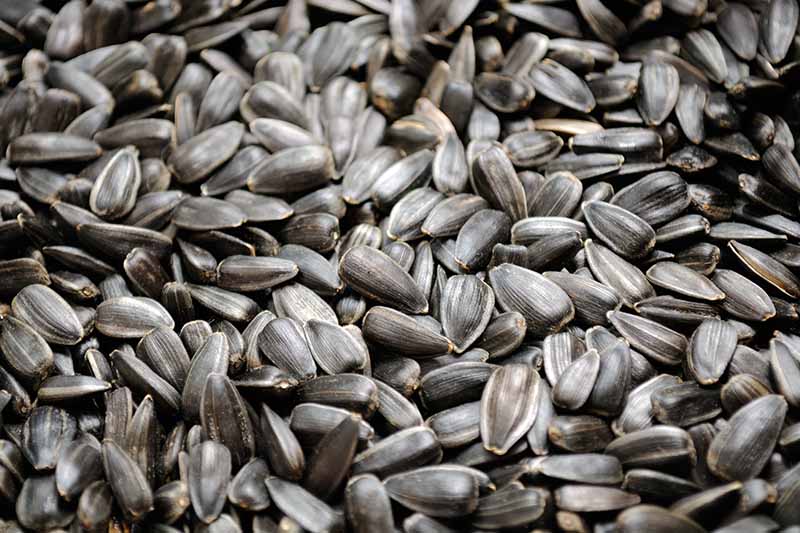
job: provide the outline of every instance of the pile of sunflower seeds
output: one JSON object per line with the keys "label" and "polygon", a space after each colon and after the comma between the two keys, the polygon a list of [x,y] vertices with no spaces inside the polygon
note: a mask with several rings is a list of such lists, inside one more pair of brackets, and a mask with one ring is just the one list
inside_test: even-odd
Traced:
{"label": "pile of sunflower seeds", "polygon": [[0,1],[0,315],[0,531],[419,533],[514,531],[597,533],[800,532],[800,142],[800,45],[798,0],[550,0],[541,2],[465,0],[5,0]]}

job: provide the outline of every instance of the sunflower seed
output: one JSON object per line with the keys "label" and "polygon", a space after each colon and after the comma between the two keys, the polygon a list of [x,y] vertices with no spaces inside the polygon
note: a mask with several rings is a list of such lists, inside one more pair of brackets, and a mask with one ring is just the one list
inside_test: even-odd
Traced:
{"label": "sunflower seed", "polygon": [[755,477],[769,459],[769,452],[777,440],[787,408],[786,400],[776,395],[766,395],[749,403],[733,414],[726,426],[716,434],[708,451],[708,464],[711,471],[722,479],[743,481]]}

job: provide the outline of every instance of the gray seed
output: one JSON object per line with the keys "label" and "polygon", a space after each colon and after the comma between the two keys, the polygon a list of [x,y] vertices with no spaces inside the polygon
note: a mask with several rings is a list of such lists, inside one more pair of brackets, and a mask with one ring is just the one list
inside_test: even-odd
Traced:
{"label": "gray seed", "polygon": [[[535,418],[538,405],[537,394],[542,391],[538,386],[539,376],[535,371],[520,365],[511,365],[499,369],[494,372],[487,383],[481,399],[481,436],[486,449],[500,455],[505,454],[530,428]],[[514,404],[512,398],[524,398],[522,405]]]}
{"label": "gray seed", "polygon": [[14,298],[10,304],[15,317],[25,322],[32,327],[46,340],[55,344],[73,345],[80,341],[84,335],[84,331],[72,307],[54,291],[45,285],[33,284],[22,289]]}
{"label": "gray seed", "polygon": [[687,339],[681,334],[655,321],[620,311],[609,312],[609,319],[611,323],[633,347],[654,360],[664,364],[671,365],[679,364],[682,360],[688,344]]}
{"label": "gray seed", "polygon": [[751,402],[740,409],[730,418],[729,422],[714,438],[708,451],[708,466],[718,476],[723,479],[743,481],[755,477],[769,459],[770,451],[777,439],[787,408],[786,400],[776,395],[767,395]]}
{"label": "gray seed", "polygon": [[153,507],[153,494],[144,474],[128,453],[117,444],[112,441],[105,441],[102,446],[102,456],[104,469],[116,501],[127,518],[133,521],[140,521]]}
{"label": "gray seed", "polygon": [[567,294],[555,284],[539,274],[514,265],[505,264],[494,268],[489,272],[489,277],[498,304],[505,311],[519,311],[525,319],[528,331],[537,334],[545,334],[558,331],[574,317],[574,308]]}
{"label": "gray seed", "polygon": [[189,455],[188,476],[187,480],[192,507],[200,520],[206,524],[210,524],[219,517],[224,505],[231,474],[231,454],[225,446],[212,440],[207,440],[191,448]]}
{"label": "gray seed", "polygon": [[334,530],[342,526],[343,516],[300,486],[276,477],[268,477],[265,482],[271,497],[276,506],[288,516],[297,521],[305,530],[317,533]]}
{"label": "gray seed", "polygon": [[648,280],[637,267],[626,261],[606,247],[596,243],[590,239],[584,242],[584,247],[588,263],[593,275],[601,282],[614,290],[625,304],[631,307],[638,302],[655,295],[654,289]]}

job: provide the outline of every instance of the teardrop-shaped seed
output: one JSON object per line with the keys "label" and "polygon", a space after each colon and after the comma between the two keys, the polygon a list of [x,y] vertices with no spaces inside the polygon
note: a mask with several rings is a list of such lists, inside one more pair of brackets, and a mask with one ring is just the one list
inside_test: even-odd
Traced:
{"label": "teardrop-shaped seed", "polygon": [[116,338],[141,338],[153,329],[163,326],[172,329],[175,325],[173,319],[157,301],[143,297],[118,297],[103,301],[97,308],[96,323],[97,330],[106,335]]}
{"label": "teardrop-shaped seed", "polygon": [[200,410],[202,427],[209,439],[217,441],[224,445],[230,450],[232,462],[235,468],[243,464],[251,458],[255,452],[254,433],[246,407],[236,388],[226,376],[221,374],[210,374],[206,380],[201,401]]}
{"label": "teardrop-shaped seed", "polygon": [[194,183],[207,177],[235,154],[244,131],[244,126],[237,122],[228,122],[199,133],[181,145],[169,156],[168,166],[180,183]]}
{"label": "teardrop-shaped seed", "polygon": [[52,370],[54,363],[54,356],[51,348],[46,341],[36,330],[25,322],[12,316],[6,316],[2,323],[2,333],[0,333],[0,345],[7,368],[24,381],[28,381],[37,384],[47,377]]}
{"label": "teardrop-shaped seed", "polygon": [[192,507],[199,519],[206,524],[211,524],[220,514],[226,501],[227,490],[231,475],[231,455],[227,447],[213,440],[207,440],[189,450],[188,483]]}
{"label": "teardrop-shaped seed", "polygon": [[57,464],[60,455],[74,439],[77,431],[77,423],[74,417],[62,409],[48,406],[34,408],[23,425],[20,446],[21,450],[30,464],[38,471],[53,469]]}
{"label": "teardrop-shaped seed", "polygon": [[390,308],[377,306],[368,311],[363,320],[363,332],[365,339],[372,343],[380,345],[394,353],[406,355],[416,358],[434,357],[452,352],[454,348],[452,342],[440,334],[426,327],[412,317]]}
{"label": "teardrop-shaped seed", "polygon": [[346,252],[340,260],[339,273],[342,279],[357,292],[368,298],[410,313],[425,313],[428,309],[427,300],[411,276],[400,267],[397,263],[380,251],[366,246],[356,246]]}
{"label": "teardrop-shaped seed", "polygon": [[228,257],[217,265],[217,284],[224,289],[246,292],[270,288],[294,277],[299,271],[298,267],[292,261],[270,257],[256,257],[240,255]]}
{"label": "teardrop-shaped seed", "polygon": [[725,321],[717,320],[706,320],[695,330],[690,341],[687,359],[687,367],[701,385],[708,385],[716,383],[724,372],[734,353],[738,340],[735,328]]}
{"label": "teardrop-shaped seed", "polygon": [[735,2],[725,6],[718,14],[716,25],[717,32],[722,39],[738,57],[749,62],[755,58],[759,42],[759,30],[757,18],[746,4]]}
{"label": "teardrop-shaped seed", "polygon": [[685,266],[669,261],[662,261],[652,266],[646,273],[647,278],[655,285],[697,299],[711,301],[717,301],[725,299],[725,293],[703,275]]}
{"label": "teardrop-shaped seed", "polygon": [[288,283],[273,290],[273,303],[275,310],[279,317],[291,318],[301,324],[313,319],[325,321],[334,324],[338,323],[335,312],[328,303],[315,292],[304,285],[297,283]]}
{"label": "teardrop-shaped seed", "polygon": [[634,348],[658,362],[669,365],[675,365],[681,363],[688,344],[686,337],[679,333],[657,322],[635,315],[619,311],[615,311],[609,314],[609,320],[628,342]]}
{"label": "teardrop-shaped seed", "polygon": [[597,281],[572,274],[561,272],[545,272],[544,276],[565,291],[574,304],[576,322],[589,325],[603,324],[607,322],[607,312],[618,309],[620,305],[620,301],[615,291],[609,287]]}
{"label": "teardrop-shaped seed", "polygon": [[539,402],[537,395],[542,391],[538,385],[539,377],[535,371],[522,365],[509,365],[495,371],[487,383],[481,399],[481,420],[480,425],[482,440],[486,449],[500,455],[505,454],[530,428],[534,421]]}
{"label": "teardrop-shaped seed", "polygon": [[111,384],[105,381],[90,376],[76,375],[55,375],[46,379],[40,386],[38,390],[38,399],[43,403],[49,403],[66,402],[105,391],[111,388]]}
{"label": "teardrop-shaped seed", "polygon": [[299,485],[271,476],[265,480],[267,488],[272,499],[278,509],[298,523],[304,530],[314,533],[323,533],[327,531],[335,531],[343,528],[343,517],[340,512],[336,511]]}
{"label": "teardrop-shaped seed", "polygon": [[205,341],[193,355],[181,396],[181,409],[185,419],[191,422],[200,422],[200,405],[207,377],[213,373],[227,374],[229,364],[229,350],[227,338],[223,332],[212,332]]}
{"label": "teardrop-shaped seed", "polygon": [[588,400],[593,388],[600,369],[600,358],[596,350],[589,350],[570,363],[559,376],[552,393],[554,403],[561,407],[572,410],[577,410]]}
{"label": "teardrop-shaped seed", "polygon": [[102,150],[98,144],[91,140],[69,134],[53,132],[40,132],[38,133],[29,133],[15,138],[8,146],[6,155],[9,162],[15,164],[38,165],[44,165],[61,162],[80,162],[91,161],[97,158],[102,154]]}
{"label": "teardrop-shaped seed", "polygon": [[191,197],[180,203],[173,213],[172,221],[177,227],[191,231],[198,231],[233,228],[241,226],[247,219],[245,212],[235,204],[219,199],[207,197]]}
{"label": "teardrop-shaped seed", "polygon": [[705,130],[703,116],[703,111],[707,97],[707,91],[699,85],[695,84],[689,84],[687,85],[681,85],[675,109],[676,116],[683,132],[692,143],[699,144],[705,139]]}
{"label": "teardrop-shaped seed", "polygon": [[592,272],[598,280],[615,290],[623,302],[630,307],[639,301],[655,296],[654,289],[643,273],[635,266],[625,260],[606,247],[589,239],[584,244],[587,260]]}
{"label": "teardrop-shaped seed", "polygon": [[187,283],[186,285],[190,292],[193,299],[199,303],[204,307],[221,318],[235,322],[245,322],[251,320],[260,310],[258,304],[249,297],[217,287],[191,284]]}
{"label": "teardrop-shaped seed", "polygon": [[440,202],[430,211],[421,228],[422,233],[434,237],[444,237],[457,235],[460,229],[469,218],[479,211],[488,208],[488,202],[480,196],[464,193],[452,196]]}
{"label": "teardrop-shaped seed", "polygon": [[528,198],[529,214],[533,217],[568,217],[572,215],[578,206],[583,190],[582,183],[569,171],[559,171],[549,175],[545,182],[541,185],[533,198]]}
{"label": "teardrop-shaped seed", "polygon": [[559,153],[563,145],[563,140],[552,132],[532,131],[525,131],[512,134],[504,139],[503,144],[509,152],[510,160],[519,168],[532,168],[540,166],[555,158]]}
{"label": "teardrop-shaped seed", "polygon": [[472,163],[471,181],[474,190],[495,208],[506,212],[513,222],[523,219],[527,214],[527,204],[525,192],[508,157],[500,147],[492,146],[479,154]]}
{"label": "teardrop-shaped seed", "polygon": [[650,225],[638,216],[623,208],[606,202],[598,201],[591,201],[583,204],[582,209],[588,225],[597,238],[618,254],[629,259],[637,259],[645,256],[650,253],[655,245],[655,232]]}
{"label": "teardrop-shaped seed", "polygon": [[377,477],[371,474],[362,474],[351,478],[348,482],[345,491],[345,505],[349,522],[356,533],[368,533],[373,531],[388,530],[394,527],[394,519],[390,499],[384,486]]}
{"label": "teardrop-shaped seed", "polygon": [[798,384],[800,384],[800,365],[794,355],[786,344],[777,339],[770,340],[770,367],[774,384],[778,392],[782,394],[791,407],[795,407],[800,404],[800,395],[798,392]]}
{"label": "teardrop-shaped seed", "polygon": [[554,387],[559,380],[561,375],[568,366],[585,352],[585,348],[584,343],[569,331],[547,335],[544,340],[542,346],[542,356],[545,375],[549,383]]}
{"label": "teardrop-shaped seed", "polygon": [[357,372],[363,369],[369,356],[361,345],[342,327],[325,321],[313,319],[305,323],[304,330],[310,351],[320,369],[331,375],[349,372]]}
{"label": "teardrop-shaped seed", "polygon": [[133,521],[140,521],[153,507],[153,494],[146,477],[137,464],[126,451],[113,441],[105,441],[102,446],[102,456],[105,473],[114,494],[115,500],[127,518]]}
{"label": "teardrop-shaped seed", "polygon": [[302,478],[305,467],[305,457],[298,441],[288,424],[266,405],[262,403],[260,418],[261,427],[266,443],[267,456],[274,472],[281,476],[291,480],[298,480]]}
{"label": "teardrop-shaped seed", "polygon": [[462,404],[439,412],[428,418],[424,423],[434,431],[439,442],[443,448],[458,448],[477,440],[480,436],[480,401],[462,403]]}
{"label": "teardrop-shaped seed", "polygon": [[267,323],[262,330],[258,337],[258,344],[263,355],[278,367],[288,372],[299,380],[306,380],[316,376],[316,365],[302,329],[297,322],[289,318],[278,318]]}
{"label": "teardrop-shaped seed", "polygon": [[525,245],[529,245],[545,237],[563,233],[578,233],[584,240],[588,235],[585,223],[565,217],[529,217],[519,221],[512,226],[511,233],[511,238],[512,244]]}
{"label": "teardrop-shaped seed", "polygon": [[728,246],[745,266],[758,276],[785,294],[794,298],[800,297],[800,279],[786,267],[765,253],[755,248],[739,242],[732,240],[728,244]]}
{"label": "teardrop-shaped seed", "polygon": [[534,65],[529,74],[533,86],[537,92],[558,103],[582,113],[588,113],[592,111],[596,104],[594,96],[584,81],[566,67],[557,62],[550,59],[545,59],[540,63]]}
{"label": "teardrop-shaped seed", "polygon": [[771,0],[766,6],[760,20],[760,32],[761,44],[769,61],[774,64],[780,63],[786,55],[792,42],[794,34],[797,28],[800,12],[796,0]]}
{"label": "teardrop-shaped seed", "polygon": [[309,459],[303,486],[312,493],[323,499],[327,499],[338,489],[349,470],[358,443],[359,419],[356,415],[344,419],[320,440],[313,455]]}
{"label": "teardrop-shaped seed", "polygon": [[606,446],[604,453],[617,457],[624,467],[635,468],[656,468],[669,465],[687,465],[696,461],[696,452],[690,434],[683,429],[673,426],[659,425],[629,433],[615,439]]}
{"label": "teardrop-shaped seed", "polygon": [[49,287],[39,284],[33,284],[22,289],[14,298],[11,303],[11,308],[14,316],[25,322],[35,329],[44,339],[55,344],[73,345],[80,341],[84,334],[84,330],[73,309],[65,300]]}
{"label": "teardrop-shaped seed", "polygon": [[54,476],[35,475],[26,479],[21,488],[16,501],[16,516],[23,527],[34,530],[61,528],[67,527],[74,515],[67,506],[60,499],[56,490]]}
{"label": "teardrop-shaped seed", "polygon": [[720,83],[724,81],[728,75],[726,62],[719,42],[714,34],[710,31],[703,28],[687,32],[682,44],[682,52],[689,61],[700,69],[710,80]]}
{"label": "teardrop-shaped seed", "polygon": [[491,312],[494,307],[494,295],[490,287],[480,280],[473,276],[454,276],[449,279],[444,291],[441,307],[442,324],[445,335],[452,340],[455,346],[456,353],[462,353],[481,336],[491,318]]}
{"label": "teardrop-shaped seed", "polygon": [[137,355],[145,361],[162,377],[178,390],[182,390],[190,365],[190,358],[179,336],[170,328],[162,326],[154,329],[142,337],[136,348]]}
{"label": "teardrop-shaped seed", "polygon": [[408,508],[434,517],[448,517],[459,516],[473,512],[478,506],[478,485],[476,479],[469,473],[445,467],[432,466],[420,468],[392,476],[385,480],[384,484],[391,498]]}
{"label": "teardrop-shaped seed", "polygon": [[593,484],[617,484],[622,480],[622,468],[619,461],[616,457],[603,454],[571,454],[569,455],[555,455],[549,456],[536,465],[536,471],[554,479]]}
{"label": "teardrop-shaped seed", "polygon": [[297,396],[299,401],[318,403],[339,407],[360,413],[365,417],[369,417],[378,408],[379,398],[376,382],[366,376],[350,373],[343,373],[338,375],[321,376],[305,382],[298,387]]}
{"label": "teardrop-shaped seed", "polygon": [[356,456],[353,461],[353,470],[354,474],[371,472],[378,476],[386,476],[435,461],[441,458],[442,451],[441,446],[435,434],[429,427],[421,426],[416,426],[397,432],[377,442],[374,446],[363,451]]}
{"label": "teardrop-shaped seed", "polygon": [[320,254],[306,247],[288,244],[281,247],[279,257],[294,262],[299,269],[296,280],[324,296],[331,296],[340,292],[343,287],[342,281],[339,277],[337,269],[333,266]]}
{"label": "teardrop-shaped seed", "polygon": [[180,412],[180,395],[176,389],[158,375],[146,364],[134,355],[130,355],[119,350],[115,350],[110,357],[116,371],[134,392],[142,396],[151,395],[158,406],[168,412],[175,413]]}
{"label": "teardrop-shaped seed", "polygon": [[251,171],[247,179],[247,185],[249,190],[256,193],[269,194],[284,194],[294,192],[302,192],[314,189],[326,184],[333,179],[335,172],[333,156],[329,148],[316,145],[306,145],[298,147],[289,148],[276,153],[265,159]]}
{"label": "teardrop-shaped seed", "polygon": [[636,505],[619,514],[616,521],[616,525],[621,533],[632,533],[648,531],[654,533],[665,533],[678,530],[690,533],[699,533],[706,530],[693,520],[677,513],[673,513],[662,507],[654,505]]}
{"label": "teardrop-shaped seed", "polygon": [[493,268],[489,273],[489,278],[498,305],[504,311],[519,311],[525,319],[529,333],[540,335],[557,332],[573,318],[575,312],[571,301],[563,290],[540,274],[511,264],[506,264]]}
{"label": "teardrop-shaped seed", "polygon": [[762,469],[769,459],[771,452],[778,438],[787,410],[786,400],[779,395],[768,395],[750,402],[732,415],[727,424],[715,436],[708,450],[707,458],[709,467],[714,474],[723,479],[743,481],[755,477]]}
{"label": "teardrop-shaped seed", "polygon": [[106,165],[96,180],[92,189],[89,201],[92,211],[99,216],[108,219],[117,219],[129,213],[133,208],[136,202],[136,195],[141,182],[141,170],[138,158],[138,150],[133,147],[127,147],[117,152]]}
{"label": "teardrop-shaped seed", "polygon": [[413,241],[423,236],[421,227],[427,216],[433,207],[445,198],[442,194],[430,188],[424,187],[410,192],[394,205],[389,217],[387,231],[389,238],[401,241]]}
{"label": "teardrop-shaped seed", "polygon": [[103,469],[101,457],[101,451],[97,441],[91,438],[79,438],[66,445],[62,451],[55,472],[55,478],[58,494],[68,501],[75,501],[84,490],[95,481],[101,479],[103,475]]}
{"label": "teardrop-shaped seed", "polygon": [[554,491],[556,506],[561,509],[578,512],[597,511],[610,511],[622,509],[638,504],[640,500],[639,495],[629,493],[616,488],[585,485],[564,485]]}
{"label": "teardrop-shaped seed", "polygon": [[262,458],[254,458],[244,465],[235,476],[230,483],[228,489],[228,499],[235,505],[245,510],[256,512],[266,509],[270,503],[269,495],[263,481],[269,474],[267,464]]}
{"label": "teardrop-shaped seed", "polygon": [[470,272],[478,271],[486,267],[491,257],[492,249],[496,244],[507,240],[512,223],[506,213],[497,210],[485,209],[477,212],[468,219],[460,229],[456,240],[454,261],[465,271]]}
{"label": "teardrop-shaped seed", "polygon": [[673,219],[687,208],[690,202],[686,183],[677,173],[669,171],[659,171],[651,174],[619,190],[616,195],[612,198],[611,203],[620,206],[637,215],[652,226],[657,226]]}
{"label": "teardrop-shaped seed", "polygon": [[443,142],[439,143],[431,167],[432,178],[436,189],[444,193],[463,193],[467,186],[469,175],[469,170],[464,147],[457,135],[451,133],[446,136]]}

